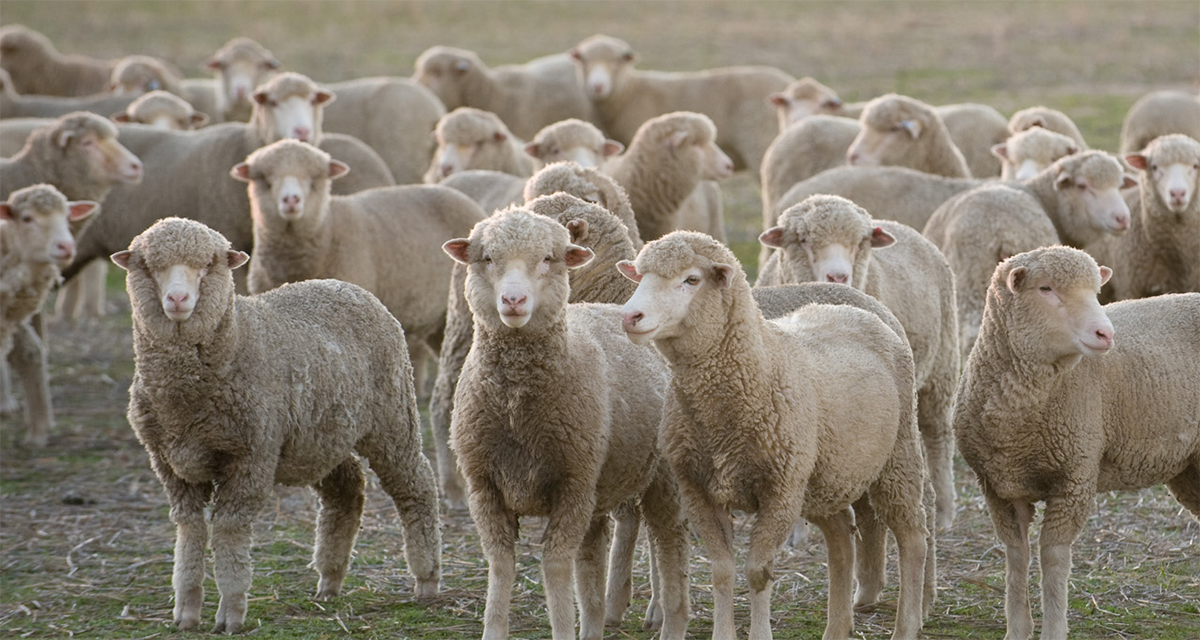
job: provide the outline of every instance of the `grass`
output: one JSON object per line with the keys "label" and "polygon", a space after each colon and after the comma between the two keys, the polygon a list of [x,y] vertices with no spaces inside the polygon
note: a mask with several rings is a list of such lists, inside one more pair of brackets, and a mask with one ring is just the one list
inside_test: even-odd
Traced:
{"label": "grass", "polygon": [[[135,52],[167,57],[194,76],[205,57],[234,35],[249,35],[266,44],[288,67],[327,81],[374,74],[409,75],[416,55],[436,43],[474,48],[490,64],[519,62],[565,49],[594,32],[611,33],[634,44],[646,69],[692,69],[740,63],[773,64],[797,76],[813,75],[853,101],[896,90],[935,104],[969,101],[986,102],[1007,113],[1039,103],[1062,109],[1074,118],[1093,147],[1116,150],[1123,113],[1142,93],[1159,88],[1196,89],[1200,82],[1200,4],[1168,1],[779,2],[464,2],[64,1],[4,0],[0,20],[27,24],[49,36],[63,52],[113,57]],[[50,327],[51,367],[58,423],[47,449],[32,451],[20,446],[21,419],[5,419],[0,434],[0,636],[39,638],[203,637],[172,629],[170,576],[173,532],[161,490],[124,418],[132,366],[128,309],[120,270],[112,270],[112,314],[87,328]],[[280,487],[255,525],[254,573],[248,635],[266,638],[458,638],[480,635],[487,569],[469,518],[463,513],[443,513],[444,592],[430,601],[412,602],[397,517],[387,497],[372,483],[354,562],[343,595],[331,603],[313,602],[317,575],[309,568],[315,502],[308,490]],[[1076,546],[1069,615],[1073,638],[1157,638],[1177,640],[1200,638],[1200,529],[1163,488],[1103,496]],[[941,592],[923,633],[926,638],[1003,638],[1003,558],[972,474],[959,462],[960,510],[955,528],[940,538]],[[824,625],[826,586],[824,547],[816,534],[806,547],[780,551],[774,602],[776,638],[819,638]],[[513,637],[548,638],[536,526],[528,522],[521,538],[512,622]],[[723,182],[729,241],[752,273],[761,221],[757,187],[750,175]],[[693,546],[691,638],[711,635],[711,594],[703,546]],[[620,629],[609,630],[609,638],[651,638],[639,625],[649,594],[642,557],[638,559],[634,603]],[[859,638],[887,638],[894,621],[895,587],[876,611],[856,617]],[[210,578],[202,614],[210,625],[217,597]],[[736,615],[741,624],[749,618],[743,581],[739,585]],[[738,519],[742,550],[750,520]]]}

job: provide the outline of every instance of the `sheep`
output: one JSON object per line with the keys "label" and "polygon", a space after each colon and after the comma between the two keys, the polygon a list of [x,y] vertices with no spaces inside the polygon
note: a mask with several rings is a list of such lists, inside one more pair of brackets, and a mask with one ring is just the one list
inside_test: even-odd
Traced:
{"label": "sheep", "polygon": [[1021,110],[1013,114],[1009,120],[1009,134],[1015,134],[1033,127],[1041,127],[1073,139],[1081,150],[1090,149],[1075,123],[1064,113],[1058,110],[1039,105]]}
{"label": "sheep", "polygon": [[[604,171],[625,188],[636,216],[639,234],[646,240],[657,238],[680,226],[680,207],[696,191],[702,180],[719,180],[732,174],[734,163],[716,144],[717,132],[711,119],[701,113],[673,112],[651,118],[642,125],[624,153],[606,162]],[[723,233],[723,229],[712,229],[716,233]]]}
{"label": "sheep", "polygon": [[544,583],[552,633],[556,639],[575,638],[571,590],[573,575],[578,596],[581,638],[601,638],[605,613],[603,548],[609,529],[606,513],[634,498],[641,502],[648,523],[662,589],[663,638],[683,639],[688,619],[687,545],[677,489],[658,450],[658,423],[668,376],[665,363],[649,348],[632,344],[620,335],[620,308],[614,305],[568,305],[568,269],[581,266],[594,256],[590,250],[570,243],[567,230],[558,223],[521,208],[509,208],[477,224],[469,237],[446,242],[444,251],[467,268],[466,297],[474,318],[474,340],[455,393],[452,441],[469,488],[469,504],[489,565],[489,586],[484,618],[484,637],[507,637],[518,518],[523,515],[550,516],[543,540]]}
{"label": "sheep", "polygon": [[986,184],[949,199],[932,214],[922,233],[944,252],[955,275],[961,347],[964,359],[975,341],[983,311],[989,275],[997,263],[1017,253],[1059,243],[1081,248],[1108,234],[1122,234],[1130,225],[1130,211],[1119,190],[1135,183],[1123,174],[1121,164],[1109,154],[1093,150],[1065,157],[1028,180],[1017,183]]}
{"label": "sheep", "polygon": [[524,194],[524,201],[530,201],[539,196],[552,194],[556,192],[566,192],[583,200],[597,204],[617,216],[627,229],[630,240],[635,249],[640,249],[643,242],[628,195],[623,187],[611,177],[595,169],[584,167],[572,161],[565,161],[551,164],[539,170],[526,183]]}
{"label": "sheep", "polygon": [[193,130],[207,124],[208,116],[195,110],[191,104],[174,94],[161,90],[154,90],[139,96],[123,111],[114,114],[110,117],[116,122],[145,124],[165,129],[180,130]]}
{"label": "sheep", "polygon": [[438,182],[437,185],[454,189],[463,193],[473,200],[488,214],[515,204],[524,202],[523,192],[528,179],[498,170],[476,170],[456,171]]}
{"label": "sheep", "polygon": [[784,131],[791,125],[814,115],[829,115],[849,118],[857,120],[865,106],[866,102],[849,104],[844,103],[833,89],[810,77],[803,77],[791,83],[781,91],[767,95],[767,102],[776,107],[780,133]]}
{"label": "sheep", "polygon": [[895,94],[886,94],[869,102],[858,120],[862,129],[847,151],[847,164],[858,166],[900,165],[947,177],[970,178],[971,173],[961,152],[951,139],[944,123],[933,107],[912,98]]}
{"label": "sheep", "polygon": [[420,422],[403,329],[377,299],[359,286],[333,280],[296,283],[251,298],[235,294],[231,271],[249,260],[219,233],[196,221],[167,217],[134,238],[128,249],[114,254],[112,260],[126,270],[132,311],[135,370],[127,417],[166,492],[177,531],[173,584],[175,591],[174,623],[183,631],[198,625],[203,597],[204,551],[209,541],[205,511],[210,502],[215,581],[220,594],[214,632],[238,633],[244,628],[250,577],[250,527],[275,483],[313,486],[320,500],[313,564],[320,575],[316,598],[323,600],[338,596],[347,571],[364,504],[364,478],[357,454],[366,459],[396,506],[403,524],[405,555],[418,598],[436,595],[440,578],[440,529],[432,470],[421,449]]}
{"label": "sheep", "polygon": [[[757,512],[745,569],[751,592],[750,638],[770,638],[770,600],[772,556],[801,515],[819,524],[829,545],[830,585],[826,638],[848,638],[853,624],[850,593],[854,552],[852,503],[862,511],[863,540],[882,546],[885,535],[877,526],[885,521],[896,537],[900,553],[901,587],[894,638],[914,638],[921,628],[927,536],[922,498],[925,469],[917,443],[911,349],[874,314],[846,305],[810,305],[778,321],[766,321],[754,305],[746,277],[732,252],[716,240],[696,232],[676,231],[643,247],[635,261],[618,263],[622,272],[640,283],[623,309],[622,326],[634,344],[653,343],[671,367],[671,380],[658,439],[679,485],[689,519],[703,537],[713,565],[714,637],[734,638],[731,509]],[[849,385],[874,401],[867,406],[842,400]],[[878,594],[860,580],[860,606]]]}
{"label": "sheep", "polygon": [[108,91],[109,79],[115,61],[103,60],[81,55],[65,55],[59,52],[45,35],[23,25],[11,24],[0,28],[0,68],[8,72],[18,93],[60,96],[87,96]]}
{"label": "sheep", "polygon": [[226,120],[218,105],[217,95],[218,85],[212,78],[183,78],[177,70],[156,58],[137,55],[131,55],[119,60],[113,70],[110,83],[112,92],[117,95],[135,97],[157,90],[167,91],[188,103],[194,111],[205,114],[214,122],[222,122]]}
{"label": "sheep", "polygon": [[[440,243],[467,233],[485,215],[475,203],[455,190],[434,186],[398,186],[372,189],[348,196],[330,196],[331,183],[346,173],[347,165],[332,160],[329,154],[300,141],[284,139],[255,151],[230,170],[233,178],[246,182],[253,225],[254,252],[249,265],[248,288],[254,295],[290,282],[321,278],[335,278],[356,284],[374,293],[403,325],[413,362],[423,364],[426,347],[435,354],[440,350],[451,269],[436,252]],[[415,265],[422,265],[420,273],[413,271]]]}
{"label": "sheep", "polygon": [[[322,135],[319,116],[322,104],[332,98],[330,93],[318,90],[313,82],[297,74],[279,74],[255,92],[255,117],[251,123],[228,123],[212,125],[193,132],[164,131],[141,125],[120,125],[120,140],[143,161],[146,168],[143,183],[134,190],[127,186],[116,187],[105,200],[106,209],[122,212],[120,216],[101,216],[80,239],[77,260],[62,271],[68,280],[88,261],[119,250],[166,212],[199,220],[226,236],[237,250],[249,250],[253,242],[246,187],[229,177],[229,170],[256,149],[284,137],[298,137],[300,128],[310,140],[319,140],[323,149],[327,138],[339,137]],[[393,184],[383,165],[367,146],[351,138],[342,139],[374,162],[365,167],[343,154],[330,151],[334,158],[351,166],[359,178],[356,190]],[[350,192],[343,178],[341,192]]]}
{"label": "sheep", "polygon": [[6,119],[21,118],[53,118],[77,111],[88,111],[104,115],[126,108],[133,101],[134,97],[104,93],[92,95],[75,97],[32,95],[21,95],[16,91],[8,73],[0,67],[0,118]]}
{"label": "sheep", "polygon": [[1171,134],[1154,139],[1142,152],[1125,155],[1126,162],[1142,172],[1139,192],[1125,198],[1132,211],[1130,229],[1120,236],[1106,235],[1085,248],[1098,261],[1113,269],[1113,276],[1101,294],[1101,301],[1122,300],[1178,292],[1200,291],[1200,196],[1200,142],[1182,134]]}
{"label": "sheep", "polygon": [[784,212],[777,225],[760,234],[762,245],[778,249],[760,270],[756,286],[824,281],[849,285],[881,300],[902,324],[914,355],[919,429],[925,446],[927,464],[936,490],[937,522],[939,530],[949,530],[955,515],[955,491],[953,467],[953,446],[950,419],[955,384],[960,368],[954,278],[949,264],[936,246],[910,227],[890,221],[873,219],[866,210],[839,196],[813,196]]}
{"label": "sheep", "polygon": [[450,111],[464,106],[494,112],[518,138],[531,139],[541,129],[553,123],[570,118],[592,121],[596,120],[593,106],[576,81],[574,62],[564,54],[549,55],[521,64],[489,68],[474,51],[449,46],[433,46],[421,53],[415,61],[413,80],[430,89]]}
{"label": "sheep", "polygon": [[1077,143],[1069,137],[1040,127],[1033,127],[1010,135],[1005,141],[994,146],[991,151],[1002,160],[1001,178],[1005,180],[1024,180],[1032,177],[1060,158],[1076,153],[1081,150]]}
{"label": "sheep", "polygon": [[953,424],[961,454],[974,471],[1005,554],[1007,638],[1031,638],[1034,629],[1028,598],[1030,531],[1036,502],[1045,501],[1040,537],[1042,581],[1042,638],[1067,638],[1067,590],[1071,564],[1071,547],[1095,508],[1095,493],[1138,489],[1164,483],[1191,514],[1200,520],[1200,380],[1200,294],[1173,294],[1100,306],[1095,296],[1112,272],[1082,251],[1058,245],[1016,255],[997,266],[989,287],[980,334],[959,384]]}
{"label": "sheep", "polygon": [[219,121],[246,121],[251,119],[253,110],[252,98],[258,86],[266,80],[280,68],[281,64],[270,51],[254,40],[244,37],[235,37],[220,48],[205,62],[205,67],[212,71],[217,85],[215,111],[209,114]]}
{"label": "sheep", "polygon": [[[765,153],[761,169],[762,202],[764,215],[764,229],[773,225],[776,218],[776,204],[789,188],[828,169],[845,165],[846,151],[857,137],[861,128],[857,120],[839,116],[818,114],[803,118],[780,132]],[[769,212],[770,220],[765,219]]]}
{"label": "sheep", "polygon": [[436,183],[455,172],[473,169],[487,169],[500,171],[523,177],[530,177],[533,172],[532,158],[524,152],[525,143],[515,138],[498,116],[493,113],[470,107],[460,107],[448,113],[438,121],[435,133],[437,147],[424,178],[425,183]]}
{"label": "sheep", "polygon": [[713,119],[718,133],[717,144],[733,159],[736,169],[748,169],[757,179],[763,155],[778,132],[777,119],[772,107],[763,100],[771,93],[781,91],[795,79],[781,70],[767,66],[740,66],[717,68],[694,72],[666,72],[637,70],[633,66],[637,57],[631,46],[622,40],[604,35],[594,35],[584,40],[568,52],[578,66],[578,76],[586,94],[594,102],[600,127],[618,141],[630,145],[642,123],[662,114],[678,111],[701,112]]}
{"label": "sheep", "polygon": [[[50,289],[59,279],[59,264],[72,260],[76,245],[69,228],[97,212],[98,204],[90,201],[70,201],[58,190],[49,184],[35,184],[12,192],[0,205],[0,362],[14,357],[26,391],[27,430],[24,442],[33,447],[45,447],[53,424],[46,367],[45,351],[41,340],[28,320],[41,308]],[[32,364],[22,371],[19,363]]]}
{"label": "sheep", "polygon": [[1173,133],[1183,134],[1195,139],[1200,139],[1200,95],[1178,91],[1154,91],[1143,96],[1134,103],[1124,117],[1120,138],[1120,151],[1122,155],[1139,152],[1144,149],[1156,138]]}
{"label": "sheep", "polygon": [[601,167],[608,158],[622,152],[625,148],[624,144],[608,138],[592,123],[572,118],[553,123],[541,129],[525,147],[525,152],[537,160],[539,169],[551,163],[572,160],[581,166],[595,168]]}

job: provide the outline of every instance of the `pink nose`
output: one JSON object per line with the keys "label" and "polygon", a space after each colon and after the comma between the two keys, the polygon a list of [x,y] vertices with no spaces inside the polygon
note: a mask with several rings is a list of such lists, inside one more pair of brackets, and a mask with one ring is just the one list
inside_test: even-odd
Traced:
{"label": "pink nose", "polygon": [[1114,221],[1118,230],[1123,230],[1127,229],[1130,223],[1130,219],[1128,215],[1119,214],[1114,217]]}
{"label": "pink nose", "polygon": [[604,88],[603,84],[598,83],[594,83],[592,86],[593,93],[597,95],[601,94]]}
{"label": "pink nose", "polygon": [[293,134],[295,138],[303,142],[308,142],[311,136],[311,129],[307,127],[298,127],[293,128]]}
{"label": "pink nose", "polygon": [[841,272],[826,273],[826,281],[833,283],[840,283],[845,284],[848,278],[848,274]]}
{"label": "pink nose", "polygon": [[502,295],[501,300],[503,304],[511,308],[515,309],[524,304],[527,300],[527,295]]}
{"label": "pink nose", "polygon": [[190,299],[190,294],[186,292],[180,292],[178,293],[169,293],[167,296],[168,301],[172,303],[174,306],[178,306],[186,302]]}
{"label": "pink nose", "polygon": [[246,98],[247,90],[245,87],[237,87],[235,90],[235,97],[238,102]]}
{"label": "pink nose", "polygon": [[297,209],[300,203],[300,196],[293,194],[291,195],[286,195],[281,198],[281,202],[286,210],[293,210]]}
{"label": "pink nose", "polygon": [[622,320],[624,331],[635,331],[639,322],[644,318],[644,314],[641,312],[630,312],[624,314]]}
{"label": "pink nose", "polygon": [[1185,198],[1187,194],[1186,189],[1172,189],[1168,192],[1173,202],[1182,202]]}
{"label": "pink nose", "polygon": [[1103,345],[1106,349],[1112,347],[1114,339],[1112,329],[1103,328],[1095,331],[1095,336]]}
{"label": "pink nose", "polygon": [[59,242],[55,244],[55,248],[57,255],[62,256],[66,259],[69,259],[73,257],[75,250],[75,246],[73,242]]}

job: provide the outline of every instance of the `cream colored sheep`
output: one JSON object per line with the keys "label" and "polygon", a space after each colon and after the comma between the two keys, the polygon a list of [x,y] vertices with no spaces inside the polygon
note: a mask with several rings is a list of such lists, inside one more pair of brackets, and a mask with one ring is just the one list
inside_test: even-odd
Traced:
{"label": "cream colored sheep", "polygon": [[1029,533],[1037,502],[1045,502],[1040,534],[1043,617],[1041,638],[1068,638],[1068,590],[1072,545],[1095,510],[1095,493],[1138,489],[1164,483],[1195,518],[1200,518],[1200,375],[1200,294],[1177,294],[1100,306],[1095,297],[1111,272],[1083,252],[1065,247],[1052,247],[1016,255],[997,266],[989,290],[980,335],[960,384],[953,422],[960,452],[975,472],[1005,554],[1007,639],[1030,639],[1034,628],[1028,598],[1030,548]]}
{"label": "cream colored sheep", "polygon": [[524,152],[525,143],[515,138],[498,116],[493,113],[469,107],[460,107],[444,115],[438,122],[434,133],[437,146],[424,178],[425,183],[436,183],[455,172],[474,169],[486,169],[500,171],[523,177],[530,177],[533,172],[533,159]]}
{"label": "cream colored sheep", "polygon": [[1125,154],[1141,152],[1155,139],[1161,136],[1176,133],[1187,135],[1193,139],[1200,139],[1200,98],[1197,94],[1178,91],[1154,91],[1143,96],[1131,106],[1124,119],[1120,139],[1120,153]]}
{"label": "cream colored sheep", "polygon": [[165,129],[180,130],[193,130],[207,124],[208,116],[195,110],[191,104],[174,94],[161,90],[155,90],[141,95],[124,110],[110,116],[114,121],[122,123],[139,123]]}
{"label": "cream colored sheep", "polygon": [[416,60],[413,80],[427,87],[438,97],[448,110],[471,107],[495,113],[518,138],[531,139],[541,129],[553,123],[570,118],[595,121],[594,108],[576,81],[574,62],[567,55],[557,54],[543,57],[521,64],[488,68],[475,52],[455,47],[435,46],[424,51]]}
{"label": "cream colored sheep", "polygon": [[691,111],[705,114],[715,123],[718,134],[717,144],[734,160],[735,167],[748,169],[757,178],[764,153],[779,131],[774,109],[764,99],[772,93],[782,91],[794,78],[772,66],[741,66],[717,68],[694,72],[643,71],[633,68],[637,56],[628,43],[610,36],[594,35],[584,40],[568,52],[576,61],[584,93],[594,102],[600,127],[618,141],[630,145],[642,123],[662,114],[678,111]]}
{"label": "cream colored sheep", "polygon": [[523,197],[527,203],[540,195],[548,195],[561,191],[600,206],[617,216],[628,230],[630,240],[636,250],[641,248],[643,242],[628,195],[623,187],[611,177],[595,169],[584,167],[574,162],[566,161],[551,164],[538,171],[527,181]]}
{"label": "cream colored sheep", "polygon": [[118,95],[135,97],[157,90],[163,90],[175,95],[190,104],[193,110],[207,115],[219,114],[211,119],[215,122],[225,122],[223,107],[219,107],[217,98],[218,86],[212,78],[183,78],[177,70],[156,58],[146,56],[132,55],[119,60],[113,70],[110,83],[112,92]]}
{"label": "cream colored sheep", "polygon": [[575,585],[580,613],[580,638],[599,639],[604,632],[604,546],[609,535],[608,511],[637,498],[649,523],[662,590],[663,638],[683,639],[688,619],[687,544],[677,488],[658,450],[658,425],[668,378],[665,363],[649,348],[636,346],[620,336],[620,308],[613,305],[568,305],[568,269],[583,265],[594,256],[590,250],[569,243],[567,230],[558,223],[519,207],[500,212],[475,226],[470,237],[447,242],[444,250],[457,261],[468,265],[466,296],[474,316],[475,338],[455,394],[453,444],[470,491],[470,507],[489,565],[489,587],[484,619],[484,638],[507,638],[512,583],[515,577],[514,545],[520,515],[548,516],[542,557],[545,591],[553,638],[576,638],[571,590]]}
{"label": "cream colored sheep", "polygon": [[786,191],[795,185],[828,169],[845,165],[847,150],[858,135],[861,128],[857,120],[839,116],[818,114],[803,118],[781,131],[765,153],[761,169],[762,200],[764,216],[764,229],[774,224],[777,217],[776,204]]}
{"label": "cream colored sheep", "polygon": [[333,280],[296,283],[255,297],[236,296],[231,272],[249,259],[218,233],[191,219],[165,218],[135,238],[128,250],[116,253],[112,260],[125,269],[132,310],[135,377],[130,389],[129,420],[167,494],[177,532],[174,558],[175,624],[186,631],[198,625],[203,598],[204,558],[211,520],[214,575],[220,595],[214,632],[239,633],[244,627],[251,577],[250,552],[251,524],[276,483],[313,486],[321,502],[312,562],[320,575],[316,598],[336,598],[345,579],[364,504],[364,480],[359,455],[368,462],[397,508],[404,526],[405,555],[417,596],[436,595],[440,579],[440,529],[432,470],[421,449],[420,422],[403,329],[372,294],[355,285]]}
{"label": "cream colored sheep", "polygon": [[955,515],[955,491],[953,465],[953,445],[950,418],[955,384],[960,370],[959,339],[953,272],[936,246],[910,227],[890,221],[873,219],[867,211],[843,198],[835,196],[813,196],[784,212],[777,224],[759,237],[764,246],[778,249],[760,270],[756,287],[816,281],[840,283],[859,289],[881,301],[902,323],[914,356],[919,430],[925,446],[926,459],[937,495],[937,524],[940,531],[950,529]]}
{"label": "cream colored sheep", "polygon": [[[8,73],[0,67],[0,119],[25,118],[52,118],[78,111],[87,111],[104,115],[126,108],[133,100],[133,96],[114,95],[105,93],[76,97],[33,95],[20,95],[16,90]],[[4,149],[0,149],[0,155],[4,155]]]}
{"label": "cream colored sheep", "polygon": [[541,129],[525,147],[525,152],[538,161],[537,170],[553,162],[572,161],[584,167],[600,168],[608,158],[622,152],[625,148],[624,144],[608,138],[592,123],[573,118],[554,123]]}
{"label": "cream colored sheep", "polygon": [[[80,223],[96,211],[97,203],[88,201],[69,202],[59,190],[48,184],[36,184],[12,192],[0,205],[0,361],[15,359],[14,367],[21,375],[26,395],[26,444],[36,447],[45,446],[53,425],[44,348],[40,338],[29,323],[29,319],[40,310],[52,286],[59,281],[59,264],[69,262],[73,257],[76,245],[69,226]],[[21,362],[33,365],[22,367]]]}
{"label": "cream colored sheep", "polygon": [[[672,112],[648,120],[638,129],[638,133],[623,154],[609,160],[603,170],[626,189],[636,218],[639,233],[643,239],[655,239],[681,226],[680,208],[690,197],[707,198],[699,203],[706,212],[719,204],[706,199],[713,194],[710,189],[700,196],[692,196],[703,180],[718,180],[729,176],[733,170],[733,162],[716,144],[717,132],[711,119],[701,113]],[[715,235],[723,235],[723,216],[721,228],[713,229],[717,222],[708,216],[708,229]]]}
{"label": "cream colored sheep", "polygon": [[1001,178],[1005,180],[1024,180],[1032,177],[1060,158],[1076,153],[1081,150],[1077,143],[1071,138],[1040,127],[1030,128],[1010,135],[1005,141],[993,147],[993,153],[1002,160]]}
{"label": "cream colored sheep", "polygon": [[46,36],[23,25],[10,24],[0,28],[0,68],[8,72],[12,79],[14,89],[19,93],[58,96],[89,96],[107,91],[110,74],[116,61],[95,59],[89,56],[60,53]]}
{"label": "cream colored sheep", "polygon": [[357,284],[376,295],[404,327],[411,357],[419,366],[425,361],[426,349],[435,354],[440,350],[452,266],[437,254],[441,243],[465,234],[486,215],[470,200],[455,190],[440,187],[411,185],[371,189],[348,196],[330,196],[331,183],[346,172],[346,166],[313,146],[294,140],[282,140],[257,150],[231,170],[232,177],[249,183],[250,215],[253,221],[254,251],[249,265],[248,286],[251,293],[262,293],[287,283],[310,279],[333,278]]}
{"label": "cream colored sheep", "polygon": [[[310,140],[319,139],[324,150],[325,138],[320,129],[320,106],[333,97],[299,74],[280,74],[255,92],[255,116],[252,122],[212,125],[193,132],[164,131],[140,125],[121,125],[120,140],[144,162],[145,172],[143,183],[134,188],[119,186],[104,200],[108,211],[121,211],[119,216],[101,215],[80,240],[77,260],[63,270],[68,280],[89,260],[118,251],[165,213],[199,220],[228,237],[236,249],[249,250],[253,243],[246,187],[229,177],[229,168],[243,161],[255,149],[285,137],[296,128],[306,129]],[[393,184],[382,161],[364,144],[352,138],[340,138],[365,157],[376,161],[363,166],[342,153],[331,151],[331,155],[354,169],[335,193],[349,191],[345,184],[357,174],[356,190]]]}
{"label": "cream colored sheep", "polygon": [[281,65],[271,52],[254,40],[244,37],[235,37],[220,48],[205,63],[205,67],[212,71],[217,85],[215,111],[209,115],[218,121],[247,121],[252,118],[253,106],[252,98],[257,88],[279,69]]}
{"label": "cream colored sheep", "polygon": [[1082,151],[1090,149],[1075,123],[1064,113],[1058,110],[1039,105],[1018,111],[1009,119],[1009,131],[1012,135],[1036,126],[1064,135],[1074,140]]}
{"label": "cream colored sheep", "polygon": [[768,103],[776,107],[780,133],[784,131],[791,125],[813,115],[827,115],[845,117],[857,120],[865,106],[865,102],[845,104],[834,90],[810,77],[803,77],[791,83],[781,91],[767,96]]}
{"label": "cream colored sheep", "polygon": [[1105,236],[1085,248],[1099,262],[1111,267],[1114,273],[1100,299],[1106,301],[1147,297],[1167,293],[1200,291],[1200,189],[1200,142],[1182,134],[1171,134],[1154,139],[1142,152],[1125,155],[1126,163],[1142,172],[1140,191],[1125,198],[1132,212],[1129,230],[1120,236]]}
{"label": "cream colored sheep", "polygon": [[912,98],[895,94],[886,94],[869,102],[859,119],[861,130],[847,151],[847,164],[857,166],[905,166],[937,175],[965,178],[972,176],[961,152],[951,138],[941,117],[931,106]]}
{"label": "cream colored sheep", "polygon": [[[689,519],[703,537],[713,565],[714,637],[734,638],[733,602],[734,560],[731,517],[733,508],[757,513],[745,570],[750,589],[750,638],[769,638],[773,555],[801,514],[821,527],[829,547],[830,582],[827,638],[848,638],[852,630],[851,575],[854,554],[852,502],[877,511],[881,519],[863,518],[864,540],[882,541],[885,535],[873,528],[885,521],[895,535],[900,551],[901,587],[894,638],[916,638],[922,623],[922,587],[927,541],[922,495],[925,472],[916,434],[912,355],[904,339],[891,331],[876,315],[850,306],[810,305],[779,321],[765,321],[754,304],[746,278],[731,251],[713,239],[694,232],[677,231],[643,247],[635,262],[620,262],[621,272],[641,282],[624,309],[623,328],[634,343],[653,343],[671,366],[671,380],[659,440],[682,492]],[[846,388],[873,399],[868,405],[847,401]],[[869,581],[861,580],[859,605],[869,602]]]}

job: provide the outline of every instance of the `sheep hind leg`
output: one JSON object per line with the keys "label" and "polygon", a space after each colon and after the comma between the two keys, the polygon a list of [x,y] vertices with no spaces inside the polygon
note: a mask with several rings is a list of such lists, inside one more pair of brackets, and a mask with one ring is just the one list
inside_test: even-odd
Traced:
{"label": "sheep hind leg", "polygon": [[642,497],[642,510],[646,519],[650,542],[650,565],[652,596],[643,627],[649,630],[656,623],[661,626],[660,640],[682,640],[685,636],[690,608],[688,570],[688,534],[681,507],[678,488],[665,464],[660,462],[659,472]]}
{"label": "sheep hind leg", "polygon": [[327,600],[339,595],[350,563],[351,554],[360,525],[365,501],[365,482],[361,465],[354,456],[341,463],[315,486],[320,502],[314,551],[313,564],[320,576],[316,596],[317,600]]}
{"label": "sheep hind leg", "polygon": [[930,380],[918,393],[917,407],[918,417],[918,427],[925,448],[927,465],[934,486],[936,498],[936,522],[938,531],[946,531],[952,527],[955,517],[957,498],[954,477],[954,441],[950,418],[956,382],[957,366],[943,365],[955,376],[947,375],[945,380]]}
{"label": "sheep hind leg", "polygon": [[441,540],[437,490],[431,465],[420,449],[419,429],[415,429],[411,440],[407,443],[391,441],[381,442],[372,441],[360,443],[359,451],[369,462],[370,467],[376,474],[384,491],[391,497],[397,509],[403,528],[405,558],[410,572],[416,580],[414,591],[417,597],[429,597],[437,594],[440,582]]}
{"label": "sheep hind leg", "polygon": [[611,514],[615,524],[615,528],[609,557],[608,576],[606,591],[605,626],[620,626],[630,602],[632,593],[632,567],[642,515],[640,509],[635,502],[631,501],[617,507]]}
{"label": "sheep hind leg", "polygon": [[1197,455],[1191,464],[1181,473],[1166,483],[1173,495],[1196,519],[1200,520],[1200,455]]}
{"label": "sheep hind leg", "polygon": [[580,616],[579,640],[600,640],[604,634],[606,565],[605,551],[611,539],[611,524],[606,514],[593,519],[576,554],[575,563],[575,586]]}
{"label": "sheep hind leg", "polygon": [[822,640],[844,640],[849,637],[853,629],[853,617],[851,605],[852,579],[853,568],[855,564],[855,549],[853,541],[853,515],[848,508],[827,517],[811,521],[823,532],[828,550],[829,582],[827,623]]}
{"label": "sheep hind leg", "polygon": [[878,601],[885,583],[887,529],[872,505],[869,496],[865,495],[853,504],[856,528],[858,533],[855,556],[856,560],[855,575],[858,583],[853,606],[856,611],[866,611],[873,607]]}

